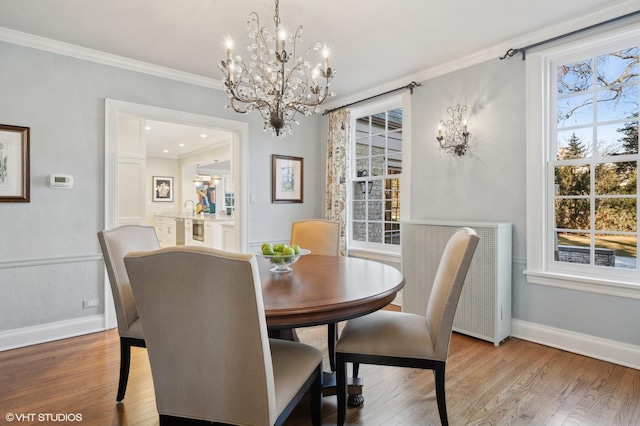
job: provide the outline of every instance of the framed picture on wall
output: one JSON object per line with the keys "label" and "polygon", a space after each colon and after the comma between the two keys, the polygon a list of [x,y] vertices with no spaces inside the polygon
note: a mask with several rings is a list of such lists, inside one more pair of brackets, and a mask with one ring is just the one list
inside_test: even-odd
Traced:
{"label": "framed picture on wall", "polygon": [[153,176],[152,188],[153,192],[153,202],[174,202],[174,177]]}
{"label": "framed picture on wall", "polygon": [[29,146],[30,134],[30,128],[8,125],[0,125],[0,202],[30,202],[30,162],[29,158],[30,150]]}
{"label": "framed picture on wall", "polygon": [[303,203],[303,158],[299,157],[283,156],[274,154],[272,157],[272,203]]}

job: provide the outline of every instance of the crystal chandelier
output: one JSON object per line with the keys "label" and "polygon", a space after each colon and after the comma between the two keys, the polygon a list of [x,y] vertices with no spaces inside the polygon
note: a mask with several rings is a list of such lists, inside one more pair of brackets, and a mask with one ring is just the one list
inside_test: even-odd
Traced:
{"label": "crystal chandelier", "polygon": [[[220,62],[219,67],[224,75],[225,90],[229,97],[231,103],[224,108],[232,107],[235,112],[244,113],[259,110],[264,120],[263,133],[270,129],[273,135],[282,137],[287,133],[292,133],[291,122],[298,123],[295,118],[298,113],[308,116],[318,112],[318,106],[329,96],[334,96],[329,90],[330,82],[337,72],[329,67],[328,49],[321,44],[316,44],[301,52],[296,45],[298,41],[302,42],[303,27],[299,26],[293,35],[288,35],[281,25],[279,14],[279,1],[275,0],[275,33],[260,25],[259,18],[255,12],[250,13],[248,21],[249,36],[253,41],[248,47],[251,57],[248,66],[240,56],[233,56],[233,44],[231,39],[227,39],[227,59]],[[308,58],[310,53],[322,49],[323,59],[322,63],[312,64]]]}

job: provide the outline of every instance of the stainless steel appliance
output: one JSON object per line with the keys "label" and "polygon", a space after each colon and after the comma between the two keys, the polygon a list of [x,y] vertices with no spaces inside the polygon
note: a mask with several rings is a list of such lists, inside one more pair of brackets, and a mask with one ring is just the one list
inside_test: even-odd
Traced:
{"label": "stainless steel appliance", "polygon": [[192,238],[197,241],[204,242],[204,220],[200,219],[194,219],[193,221],[192,232]]}

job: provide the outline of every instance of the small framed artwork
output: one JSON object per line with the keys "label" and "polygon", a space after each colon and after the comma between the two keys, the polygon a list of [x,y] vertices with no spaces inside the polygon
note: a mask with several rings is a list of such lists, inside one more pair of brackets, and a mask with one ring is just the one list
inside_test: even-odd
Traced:
{"label": "small framed artwork", "polygon": [[303,158],[299,157],[283,156],[274,154],[272,157],[272,203],[303,203]]}
{"label": "small framed artwork", "polygon": [[152,185],[153,191],[153,202],[174,202],[174,178],[172,177],[153,176],[153,181]]}
{"label": "small framed artwork", "polygon": [[30,151],[29,145],[30,137],[30,128],[8,125],[0,125],[0,202],[30,202],[30,161],[29,157]]}

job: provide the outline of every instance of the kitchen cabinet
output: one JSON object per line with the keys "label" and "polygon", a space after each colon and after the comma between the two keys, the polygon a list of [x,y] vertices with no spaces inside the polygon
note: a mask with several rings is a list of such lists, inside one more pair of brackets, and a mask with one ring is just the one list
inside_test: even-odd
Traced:
{"label": "kitchen cabinet", "polygon": [[215,222],[211,221],[205,221],[204,226],[204,245],[208,247],[217,248],[216,239],[216,234],[215,230],[216,226]]}
{"label": "kitchen cabinet", "polygon": [[193,240],[193,220],[191,219],[185,219],[185,245],[198,245],[195,243],[201,243],[198,241]]}
{"label": "kitchen cabinet", "polygon": [[171,217],[166,217],[156,216],[155,230],[161,247],[176,246],[176,223],[175,218]]}
{"label": "kitchen cabinet", "polygon": [[225,223],[221,224],[222,236],[222,249],[226,251],[236,251],[235,234],[235,227],[233,222],[228,222],[230,223]]}
{"label": "kitchen cabinet", "polygon": [[[233,220],[217,219],[213,217],[187,216],[171,216],[157,215],[155,222],[156,231],[161,247],[174,246],[178,244],[213,247],[212,248],[223,250],[235,251],[235,229]],[[203,241],[194,238],[194,229],[196,226],[194,222],[200,223],[203,230]],[[184,235],[176,229],[176,219],[180,221],[181,232],[184,227]],[[179,233],[181,238],[176,238]]]}

